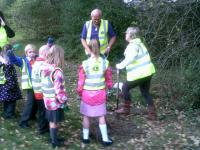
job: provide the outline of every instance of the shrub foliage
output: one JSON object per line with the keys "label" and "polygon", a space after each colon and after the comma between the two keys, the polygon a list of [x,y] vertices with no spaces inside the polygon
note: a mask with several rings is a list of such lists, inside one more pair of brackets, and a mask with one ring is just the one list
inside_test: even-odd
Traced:
{"label": "shrub foliage", "polygon": [[[141,33],[145,40],[151,54],[153,61],[160,72],[177,69],[179,73],[178,77],[173,75],[173,79],[165,80],[168,81],[169,88],[173,87],[173,92],[171,92],[171,96],[176,95],[180,95],[177,99],[187,107],[199,107],[200,103],[199,80],[198,80],[200,69],[199,61],[200,31],[200,2],[195,0],[178,0],[174,1],[166,0],[151,0],[147,1],[143,0],[134,0],[126,5],[122,0],[90,0],[86,1],[80,0],[34,0],[30,1],[20,0],[0,0],[0,7],[4,12],[8,21],[16,31],[24,36],[25,39],[33,39],[44,40],[50,35],[54,36],[59,44],[61,44],[65,49],[66,57],[72,57],[78,60],[82,59],[84,56],[83,48],[80,42],[80,37],[83,25],[85,21],[90,19],[90,13],[93,8],[100,8],[103,12],[103,18],[109,20],[113,26],[117,34],[117,41],[113,48],[111,55],[109,58],[115,62],[122,57],[124,48],[126,44],[123,33],[128,26],[135,25],[139,26],[142,32]],[[168,74],[162,76],[168,77]],[[172,74],[175,72],[169,72]]]}

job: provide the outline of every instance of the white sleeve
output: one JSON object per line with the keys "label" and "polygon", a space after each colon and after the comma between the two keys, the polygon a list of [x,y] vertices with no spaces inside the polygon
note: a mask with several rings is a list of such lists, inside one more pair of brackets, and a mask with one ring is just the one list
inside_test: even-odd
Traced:
{"label": "white sleeve", "polygon": [[132,45],[128,45],[126,49],[125,48],[124,56],[125,54],[125,59],[120,63],[118,65],[119,68],[122,69],[124,68],[131,63],[132,63],[135,58],[138,54],[138,51],[139,49],[137,45],[130,44]]}

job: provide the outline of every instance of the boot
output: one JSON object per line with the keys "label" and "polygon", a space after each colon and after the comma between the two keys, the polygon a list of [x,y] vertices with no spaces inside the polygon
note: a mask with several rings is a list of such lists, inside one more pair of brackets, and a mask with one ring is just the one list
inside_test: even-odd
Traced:
{"label": "boot", "polygon": [[148,106],[148,114],[147,119],[150,120],[156,120],[157,118],[156,110],[154,105],[152,106]]}
{"label": "boot", "polygon": [[126,101],[125,99],[123,107],[115,111],[116,113],[125,115],[129,115],[130,113],[131,106],[131,102],[130,101]]}
{"label": "boot", "polygon": [[51,140],[52,148],[64,146],[64,141],[59,141],[57,137],[57,128],[50,128],[50,134]]}

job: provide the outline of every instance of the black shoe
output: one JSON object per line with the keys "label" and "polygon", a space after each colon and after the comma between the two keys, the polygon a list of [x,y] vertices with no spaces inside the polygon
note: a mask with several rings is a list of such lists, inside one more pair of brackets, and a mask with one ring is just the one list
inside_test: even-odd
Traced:
{"label": "black shoe", "polygon": [[41,135],[47,133],[49,133],[49,129],[43,129],[45,130],[40,130],[37,132]]}
{"label": "black shoe", "polygon": [[31,127],[27,124],[21,124],[19,125],[20,127],[26,129],[24,128],[29,128]]}
{"label": "black shoe", "polygon": [[4,114],[3,118],[6,119],[14,119],[15,118],[14,114],[13,116],[5,116]]}
{"label": "black shoe", "polygon": [[85,144],[89,144],[90,142],[90,140],[88,139],[82,139],[82,142]]}
{"label": "black shoe", "polygon": [[33,121],[37,120],[37,117],[35,116],[33,116],[29,118],[29,120],[33,120]]}
{"label": "black shoe", "polygon": [[59,141],[56,143],[50,143],[52,144],[52,148],[60,147],[64,146],[64,141]]}
{"label": "black shoe", "polygon": [[[65,139],[63,138],[57,138],[57,141],[63,143],[64,143]],[[51,137],[49,140],[49,143],[52,143]]]}
{"label": "black shoe", "polygon": [[102,139],[102,145],[105,146],[109,146],[113,144],[113,140],[109,138],[108,141],[103,141]]}

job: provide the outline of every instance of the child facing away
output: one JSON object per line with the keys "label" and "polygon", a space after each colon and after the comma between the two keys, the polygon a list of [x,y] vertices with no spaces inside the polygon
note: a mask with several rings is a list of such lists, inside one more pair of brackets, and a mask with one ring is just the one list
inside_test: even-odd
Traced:
{"label": "child facing away", "polygon": [[83,137],[82,139],[83,143],[87,144],[90,142],[89,137],[89,130],[90,118],[97,117],[99,118],[99,127],[101,132],[102,138],[102,143],[104,146],[108,146],[112,144],[113,143],[112,139],[108,137],[107,131],[107,127],[105,118],[106,112],[106,88],[110,89],[111,87],[112,89],[112,71],[110,66],[108,60],[101,58],[99,52],[99,42],[96,40],[91,40],[89,44],[89,46],[91,50],[91,55],[87,60],[83,61],[81,66],[79,68],[79,74],[78,85],[77,90],[80,97],[81,97],[80,112],[83,116]]}
{"label": "child facing away", "polygon": [[32,71],[32,82],[34,93],[35,98],[38,110],[38,130],[39,134],[42,134],[49,131],[48,121],[47,120],[45,116],[45,113],[46,111],[43,99],[43,95],[42,91],[41,86],[40,70],[42,65],[45,61],[47,53],[49,49],[49,47],[48,45],[44,45],[40,47],[39,52],[39,57],[37,57],[35,63],[33,64]]}
{"label": "child facing away", "polygon": [[46,110],[46,116],[49,122],[50,134],[51,143],[53,148],[57,146],[63,146],[64,144],[64,140],[62,139],[58,139],[57,135],[58,129],[58,123],[64,120],[64,110],[63,110],[67,103],[67,94],[65,88],[65,81],[64,77],[63,70],[65,70],[64,51],[61,47],[57,45],[53,45],[48,51],[45,63],[43,65],[41,68],[41,78],[43,97],[44,101]]}
{"label": "child facing away", "polygon": [[11,64],[7,56],[7,50],[12,49],[12,46],[10,45],[5,45],[3,49],[0,48],[0,101],[3,102],[3,117],[6,119],[10,119],[15,118],[16,101],[23,98],[18,84],[17,75],[14,65]]}
{"label": "child facing away", "polygon": [[32,44],[28,44],[25,48],[25,57],[19,57],[14,54],[13,51],[8,51],[7,56],[8,56],[11,63],[16,65],[21,68],[21,74],[22,74],[21,78],[21,82],[22,90],[25,90],[26,92],[27,100],[24,108],[20,119],[19,126],[23,128],[27,128],[30,127],[28,123],[29,120],[33,118],[36,113],[37,109],[34,107],[36,107],[32,85],[31,75],[32,69],[32,65],[34,64],[36,57],[36,47]]}

